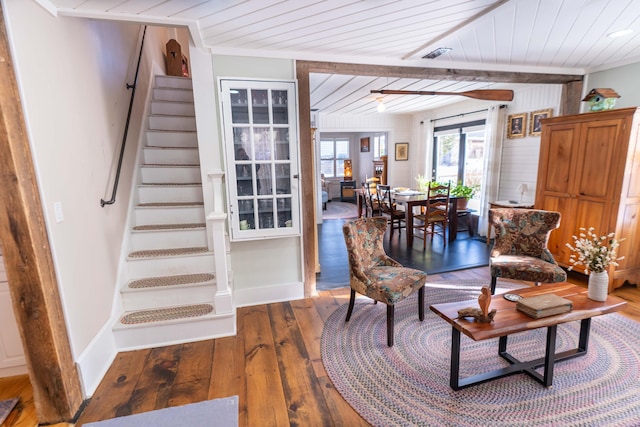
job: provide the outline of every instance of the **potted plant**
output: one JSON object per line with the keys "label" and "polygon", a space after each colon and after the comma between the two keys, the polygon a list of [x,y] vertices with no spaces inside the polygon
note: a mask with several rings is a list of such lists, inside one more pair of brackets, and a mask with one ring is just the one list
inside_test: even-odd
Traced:
{"label": "potted plant", "polygon": [[476,189],[473,187],[465,185],[461,183],[459,183],[452,187],[450,191],[450,196],[464,198],[458,200],[457,207],[458,210],[464,210],[467,208],[467,204],[468,200],[474,196]]}

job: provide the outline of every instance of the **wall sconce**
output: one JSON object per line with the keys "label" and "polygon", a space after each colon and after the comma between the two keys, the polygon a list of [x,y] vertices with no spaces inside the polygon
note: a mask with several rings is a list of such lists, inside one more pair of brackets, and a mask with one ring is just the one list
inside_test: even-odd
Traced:
{"label": "wall sconce", "polygon": [[351,181],[352,179],[352,161],[349,159],[345,159],[344,162],[344,181]]}
{"label": "wall sconce", "polygon": [[518,187],[518,189],[517,189],[520,193],[521,197],[520,199],[520,203],[523,203],[524,193],[528,192],[528,185],[525,183],[521,183]]}

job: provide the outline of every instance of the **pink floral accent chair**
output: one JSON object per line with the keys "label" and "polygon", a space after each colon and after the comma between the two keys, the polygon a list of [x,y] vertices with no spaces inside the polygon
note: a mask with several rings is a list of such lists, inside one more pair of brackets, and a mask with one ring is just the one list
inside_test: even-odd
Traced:
{"label": "pink floral accent chair", "polygon": [[394,316],[394,308],[396,304],[408,296],[414,291],[418,289],[418,313],[420,322],[424,319],[424,286],[427,275],[424,271],[404,267],[399,263],[386,255],[383,246],[383,239],[387,226],[387,219],[383,217],[371,217],[346,222],[343,227],[343,231],[349,259],[351,293],[346,322],[350,320],[354,305],[356,292],[383,303],[387,304],[387,343],[389,347],[393,346]]}
{"label": "pink floral accent chair", "polygon": [[562,282],[566,281],[568,275],[556,262],[547,247],[550,233],[560,225],[560,213],[556,212],[531,209],[489,209],[489,222],[494,227],[496,234],[495,242],[490,255],[491,293],[494,294],[498,277],[517,280],[530,281],[536,284]]}

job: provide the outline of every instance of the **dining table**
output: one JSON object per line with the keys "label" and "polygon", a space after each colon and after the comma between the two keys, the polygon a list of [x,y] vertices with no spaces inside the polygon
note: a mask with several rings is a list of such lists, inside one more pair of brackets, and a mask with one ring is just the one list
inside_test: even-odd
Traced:
{"label": "dining table", "polygon": [[[395,203],[404,206],[405,213],[406,233],[406,243],[408,248],[412,247],[414,238],[413,229],[414,209],[419,208],[426,205],[428,198],[427,194],[419,191],[410,191],[401,192],[392,192],[392,197]],[[449,242],[455,241],[457,237],[458,221],[457,204],[459,199],[464,197],[450,196],[450,201],[448,227],[448,238]],[[364,189],[357,189],[356,192],[359,218],[363,216],[364,198],[366,195]]]}

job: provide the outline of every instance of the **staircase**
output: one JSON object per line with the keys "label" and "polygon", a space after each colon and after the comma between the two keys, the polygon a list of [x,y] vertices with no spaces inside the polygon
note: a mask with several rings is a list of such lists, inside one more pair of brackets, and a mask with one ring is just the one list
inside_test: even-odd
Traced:
{"label": "staircase", "polygon": [[223,225],[211,227],[213,244],[209,245],[206,225],[191,79],[179,77],[156,76],[146,134],[146,142],[141,159],[137,197],[129,243],[130,250],[126,258],[126,279],[121,287],[123,313],[113,328],[117,350],[162,346],[166,344],[212,338],[235,334],[235,313],[230,304],[223,304],[216,310],[217,295],[221,287],[229,298],[228,283],[219,284],[217,280],[229,281],[227,271],[216,272],[216,267],[226,271],[227,243]]}

